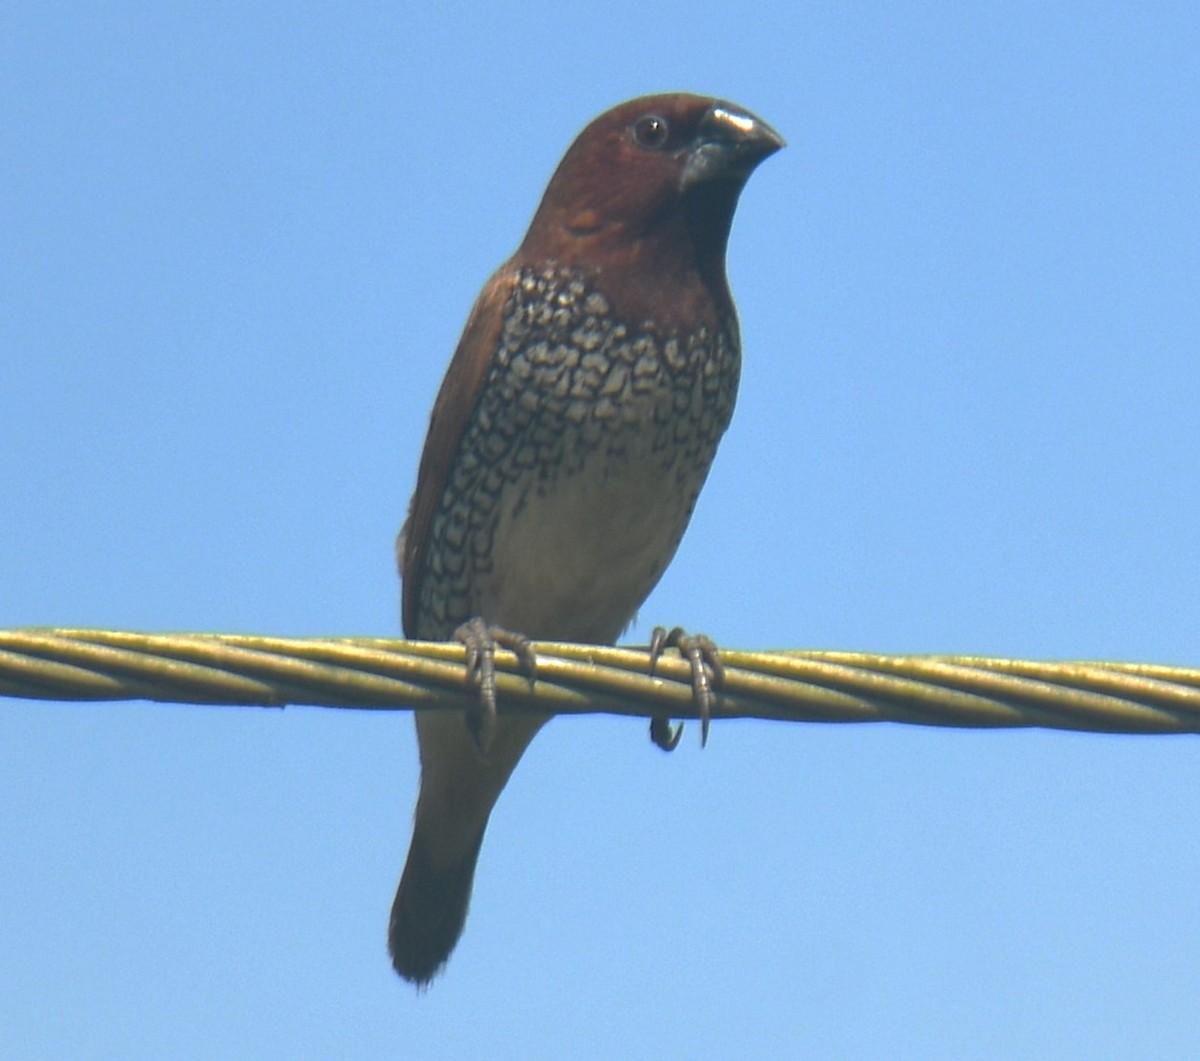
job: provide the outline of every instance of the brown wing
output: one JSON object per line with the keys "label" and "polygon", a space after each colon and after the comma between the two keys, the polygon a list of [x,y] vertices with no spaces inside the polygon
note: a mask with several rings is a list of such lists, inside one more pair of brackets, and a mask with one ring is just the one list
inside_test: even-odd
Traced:
{"label": "brown wing", "polygon": [[475,303],[440,388],[432,413],[407,522],[402,532],[399,558],[403,585],[402,612],[403,629],[407,637],[417,637],[417,613],[428,533],[443,493],[447,477],[456,458],[464,428],[477,401],[478,393],[497,348],[504,312],[515,282],[516,269],[510,262],[499,269],[486,283]]}

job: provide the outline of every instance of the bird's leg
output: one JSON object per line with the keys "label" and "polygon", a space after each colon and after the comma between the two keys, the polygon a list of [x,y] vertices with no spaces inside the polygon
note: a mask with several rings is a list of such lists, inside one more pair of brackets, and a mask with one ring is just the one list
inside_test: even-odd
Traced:
{"label": "bird's leg", "polygon": [[[715,690],[719,690],[724,685],[725,673],[716,644],[704,634],[688,635],[682,627],[675,627],[669,632],[662,626],[653,629],[650,645],[650,673],[653,674],[659,659],[667,648],[676,647],[690,665],[691,671],[693,696],[701,721],[701,746],[706,744]],[[658,717],[651,721],[650,732],[652,741],[665,751],[673,751],[680,738],[683,723],[673,730],[668,718]]]}
{"label": "bird's leg", "polygon": [[460,625],[452,636],[466,647],[466,667],[468,678],[480,687],[479,707],[468,712],[466,718],[468,729],[481,756],[486,758],[495,731],[497,716],[495,662],[494,657],[497,646],[508,649],[517,655],[521,668],[531,683],[535,680],[537,664],[529,639],[522,635],[487,623],[482,617],[474,617]]}

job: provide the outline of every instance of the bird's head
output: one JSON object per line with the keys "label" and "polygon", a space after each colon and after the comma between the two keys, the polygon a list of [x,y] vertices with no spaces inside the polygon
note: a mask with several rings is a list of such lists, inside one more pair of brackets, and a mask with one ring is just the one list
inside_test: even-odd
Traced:
{"label": "bird's head", "polygon": [[552,177],[518,255],[525,260],[553,260],[565,265],[601,262],[620,266],[627,272],[693,269],[719,279],[723,286],[725,249],[739,193],[756,165],[785,145],[783,140],[769,125],[744,109],[724,101],[678,93],[642,97],[623,103],[594,119],[577,137]]}

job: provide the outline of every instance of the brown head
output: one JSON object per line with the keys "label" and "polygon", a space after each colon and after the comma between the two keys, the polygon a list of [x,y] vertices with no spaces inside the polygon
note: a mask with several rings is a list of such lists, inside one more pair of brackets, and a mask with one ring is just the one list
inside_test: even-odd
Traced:
{"label": "brown head", "polygon": [[643,97],[623,103],[594,119],[578,136],[555,171],[515,260],[601,268],[622,279],[626,291],[609,291],[631,311],[645,308],[661,319],[664,306],[640,307],[654,292],[682,282],[686,289],[699,279],[722,311],[730,304],[724,269],[725,250],[738,197],[750,174],[758,164],[785,144],[770,126],[743,108],[720,100],[678,93]]}

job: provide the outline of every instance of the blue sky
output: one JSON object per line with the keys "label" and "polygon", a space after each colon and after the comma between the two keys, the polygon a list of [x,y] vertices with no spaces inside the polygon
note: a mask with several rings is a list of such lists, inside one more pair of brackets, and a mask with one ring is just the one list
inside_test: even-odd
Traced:
{"label": "blue sky", "polygon": [[[613,103],[649,91],[687,89],[732,99],[768,119],[790,141],[745,191],[728,257],[746,348],[740,403],[685,542],[630,638],[679,622],[733,647],[802,647],[1200,663],[1200,63],[1200,10],[1193,4],[713,4],[565,5],[518,1],[508,5],[274,4],[7,4],[0,26],[0,625],[384,636],[399,631],[392,538],[406,508],[432,398],[478,286],[519,241],[551,170],[580,126]],[[1193,739],[718,722],[703,753],[694,726],[669,758],[630,719],[560,719],[539,736],[492,818],[466,934],[443,979],[420,997],[390,972],[385,920],[406,848],[417,773],[407,714],[4,702],[0,705],[0,1053],[7,1057],[1074,1057],[1185,1056],[1200,1047],[1200,748]]]}

